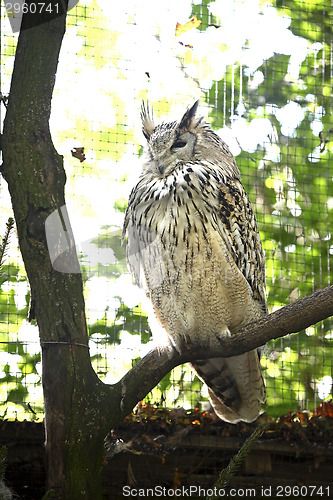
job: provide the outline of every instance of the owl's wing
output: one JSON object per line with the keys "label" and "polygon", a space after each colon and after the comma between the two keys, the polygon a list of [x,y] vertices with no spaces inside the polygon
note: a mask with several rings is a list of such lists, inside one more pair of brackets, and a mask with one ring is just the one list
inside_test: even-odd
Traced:
{"label": "owl's wing", "polygon": [[255,216],[250,201],[244,188],[238,179],[228,179],[227,183],[220,185],[218,195],[218,229],[234,261],[239,269],[246,279],[252,291],[254,300],[258,301],[262,308],[263,313],[267,313],[267,308],[265,292],[265,260]]}
{"label": "owl's wing", "polygon": [[[238,179],[228,178],[225,183],[221,184],[218,192],[217,229],[223,240],[228,250],[230,255],[245,278],[255,301],[259,304],[263,314],[267,313],[267,307],[265,293],[265,262],[258,229],[254,213],[246,192]],[[258,352],[254,350],[231,358],[220,358],[196,361],[191,364],[199,377],[208,385],[210,398],[215,411],[219,417],[229,422],[235,423],[241,420],[250,422],[257,418],[260,413],[260,403],[265,401],[265,387],[260,368]],[[249,321],[255,318],[249,317]]]}

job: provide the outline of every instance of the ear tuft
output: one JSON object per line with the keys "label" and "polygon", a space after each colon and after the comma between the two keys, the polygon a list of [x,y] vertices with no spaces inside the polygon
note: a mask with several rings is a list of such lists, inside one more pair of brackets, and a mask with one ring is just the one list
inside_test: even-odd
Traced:
{"label": "ear tuft", "polygon": [[149,107],[149,103],[144,101],[142,101],[141,110],[140,117],[141,115],[142,125],[142,130],[144,135],[147,140],[148,141],[155,128],[155,126],[153,116],[153,112]]}
{"label": "ear tuft", "polygon": [[181,119],[178,126],[181,131],[183,131],[190,130],[197,122],[197,120],[195,120],[195,115],[199,105],[199,100],[197,100],[191,107],[187,109],[185,113]]}

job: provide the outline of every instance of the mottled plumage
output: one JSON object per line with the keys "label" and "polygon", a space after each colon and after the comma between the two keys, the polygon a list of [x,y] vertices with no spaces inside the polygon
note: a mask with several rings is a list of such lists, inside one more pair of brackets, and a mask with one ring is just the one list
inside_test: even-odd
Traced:
{"label": "mottled plumage", "polygon": [[[266,313],[264,257],[254,214],[249,200],[240,180],[240,173],[234,158],[226,145],[204,120],[195,116],[198,105],[198,100],[180,120],[156,125],[147,105],[143,104],[141,114],[144,135],[147,141],[142,172],[138,182],[131,192],[125,217],[124,232],[128,233],[127,253],[129,266],[139,286],[143,288],[151,302],[153,311],[151,317],[153,335],[159,329],[165,332],[176,349],[181,351],[187,343],[198,345],[203,343],[218,344],[218,339]],[[195,361],[192,365],[199,377],[208,385],[211,402],[217,414],[227,422],[252,421],[260,414],[260,403],[266,399],[257,350],[239,356]]]}

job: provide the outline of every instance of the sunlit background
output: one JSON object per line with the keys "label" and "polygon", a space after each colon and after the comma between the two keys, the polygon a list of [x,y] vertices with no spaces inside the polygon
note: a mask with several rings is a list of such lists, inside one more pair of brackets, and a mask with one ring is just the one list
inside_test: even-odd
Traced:
{"label": "sunlit background", "polygon": [[[149,99],[158,119],[173,120],[181,116],[187,106],[200,98],[200,111],[229,146],[239,164],[244,185],[254,206],[266,255],[268,304],[271,311],[329,284],[333,254],[332,123],[332,60],[333,56],[332,13],[330,2],[237,0],[165,1],[81,0],[68,14],[67,31],[62,45],[53,100],[50,126],[55,147],[63,156],[67,174],[66,203],[76,242],[83,278],[93,366],[102,380],[114,383],[152,346],[142,292],[137,288],[127,270],[124,248],[119,241],[128,195],[139,173],[143,140],[139,112],[142,99]],[[0,415],[7,418],[35,419],[43,417],[40,346],[37,325],[28,323],[29,288],[14,231],[1,274],[0,308]],[[332,396],[332,321],[326,320],[298,334],[269,343],[261,360],[268,391],[267,413],[276,417],[290,410],[311,410]],[[149,397],[150,401],[170,407],[207,407],[207,391],[186,367],[178,367],[162,381]],[[8,97],[18,35],[12,33],[7,14],[1,5],[1,93]],[[7,221],[12,214],[6,183],[0,177],[0,236],[4,235]],[[72,157],[71,149],[84,147],[85,161]],[[5,115],[5,105],[1,102],[1,121]]]}

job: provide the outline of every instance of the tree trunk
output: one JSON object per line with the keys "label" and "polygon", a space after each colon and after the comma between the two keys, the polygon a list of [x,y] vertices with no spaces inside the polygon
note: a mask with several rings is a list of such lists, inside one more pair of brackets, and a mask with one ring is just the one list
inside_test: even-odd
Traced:
{"label": "tree trunk", "polygon": [[2,172],[8,184],[17,226],[19,242],[31,289],[31,305],[38,324],[42,349],[43,381],[45,412],[48,487],[55,490],[57,498],[72,500],[80,498],[101,498],[100,472],[104,438],[109,428],[104,416],[105,404],[97,396],[105,395],[106,386],[100,381],[91,366],[89,353],[81,274],[55,272],[50,260],[45,233],[45,219],[65,204],[64,187],[66,178],[62,158],[54,148],[49,129],[51,101],[60,48],[65,30],[66,14],[47,22],[27,28],[30,20],[24,18],[18,42],[2,142],[3,160]]}

